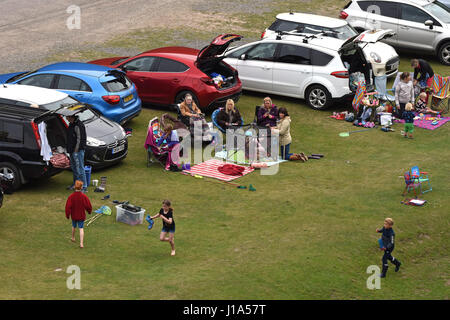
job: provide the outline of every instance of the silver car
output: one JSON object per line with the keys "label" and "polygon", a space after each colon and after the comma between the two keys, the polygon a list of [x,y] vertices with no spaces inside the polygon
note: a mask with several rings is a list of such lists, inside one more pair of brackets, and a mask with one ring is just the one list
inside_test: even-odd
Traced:
{"label": "silver car", "polygon": [[395,31],[397,35],[384,41],[395,47],[408,49],[415,52],[420,51],[432,53],[436,54],[441,63],[446,65],[450,65],[450,9],[445,5],[439,1],[427,0],[398,0],[394,1],[388,0],[353,0],[344,7],[340,14],[340,18],[344,19],[353,27],[359,31],[375,29],[391,29]]}

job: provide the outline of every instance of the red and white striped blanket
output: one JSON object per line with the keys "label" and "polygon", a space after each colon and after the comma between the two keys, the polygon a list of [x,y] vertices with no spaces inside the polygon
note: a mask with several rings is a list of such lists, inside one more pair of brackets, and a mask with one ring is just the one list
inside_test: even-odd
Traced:
{"label": "red and white striped blanket", "polygon": [[219,172],[218,168],[228,163],[221,160],[215,159],[211,159],[199,164],[192,167],[190,171],[184,170],[182,171],[192,175],[196,175],[214,178],[219,180],[226,181],[231,181],[254,171],[254,168],[243,166],[237,166],[244,168],[243,174],[233,176],[224,174]]}

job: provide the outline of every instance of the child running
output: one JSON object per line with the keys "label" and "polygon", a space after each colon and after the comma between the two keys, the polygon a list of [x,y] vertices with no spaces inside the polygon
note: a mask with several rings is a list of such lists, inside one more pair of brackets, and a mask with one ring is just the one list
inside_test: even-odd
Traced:
{"label": "child running", "polygon": [[83,182],[79,180],[76,180],[74,186],[75,191],[68,197],[65,208],[66,219],[72,218],[72,236],[71,241],[75,243],[75,231],[78,226],[80,235],[80,248],[84,248],[84,222],[86,218],[86,211],[91,215],[92,207],[89,198],[82,192]]}
{"label": "child running", "polygon": [[382,272],[379,277],[383,278],[387,276],[386,275],[388,268],[388,260],[396,266],[395,272],[398,272],[401,265],[400,261],[399,261],[391,255],[394,249],[395,244],[394,243],[395,233],[392,227],[394,223],[391,218],[386,218],[384,222],[384,226],[380,229],[376,229],[376,232],[382,233],[382,238],[383,247],[381,248],[384,252],[382,259]]}
{"label": "child running", "polygon": [[[162,207],[159,213],[154,216],[149,218],[154,219],[159,217],[163,220],[163,225],[162,230],[160,234],[160,241],[168,241],[171,246],[171,256],[175,256],[174,236],[175,230],[175,222],[173,218],[173,209],[169,200],[164,200],[162,203]],[[169,233],[169,237],[166,237],[167,233]]]}

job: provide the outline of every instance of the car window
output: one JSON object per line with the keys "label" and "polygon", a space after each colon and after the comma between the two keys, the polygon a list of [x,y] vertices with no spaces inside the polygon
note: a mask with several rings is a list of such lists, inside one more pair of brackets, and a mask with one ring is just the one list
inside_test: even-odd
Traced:
{"label": "car window", "polygon": [[18,82],[18,84],[35,86],[45,88],[51,88],[52,83],[55,75],[53,74],[41,74],[37,75],[31,76]]}
{"label": "car window", "polygon": [[296,64],[309,65],[310,63],[310,49],[302,46],[286,44],[282,44],[278,55],[277,62]]}
{"label": "car window", "polygon": [[291,31],[299,29],[302,29],[303,24],[295,22],[282,20],[281,19],[277,19],[268,29],[274,31]]}
{"label": "car window", "polygon": [[105,82],[101,83],[104,88],[109,92],[118,92],[126,90],[132,86],[132,84],[128,77],[124,75],[119,78],[116,78],[112,80]]}
{"label": "car window", "polygon": [[83,91],[92,92],[91,88],[83,81],[80,79],[73,77],[64,75],[60,75],[59,78],[58,82],[57,89],[68,90],[79,91]]}
{"label": "car window", "polygon": [[450,24],[450,8],[443,4],[439,2],[432,2],[422,7],[432,13],[434,15],[444,23]]}
{"label": "car window", "polygon": [[370,13],[392,18],[398,18],[398,6],[395,2],[383,1],[359,1],[358,3],[362,10],[363,10]]}
{"label": "car window", "polygon": [[326,66],[333,58],[333,56],[325,53],[318,50],[311,49],[311,64],[317,66]]}
{"label": "car window", "polygon": [[153,65],[157,59],[156,57],[141,57],[136,59],[135,59],[124,64],[125,65],[122,66],[127,68],[127,70],[134,71],[148,72],[152,71],[152,69]]}
{"label": "car window", "polygon": [[23,127],[22,123],[18,122],[10,121],[4,121],[0,120],[0,141],[2,142],[17,143],[22,143],[23,141]]}
{"label": "car window", "polygon": [[426,20],[430,20],[435,21],[431,16],[424,11],[411,5],[401,4],[401,19],[404,20],[413,22],[422,23],[423,24]]}
{"label": "car window", "polygon": [[[69,96],[61,100],[46,104],[41,105],[42,108],[48,110],[55,110],[59,108],[64,105],[71,105],[81,103]],[[77,114],[78,118],[82,121],[86,121],[97,117],[97,115],[92,112],[92,111],[88,109],[84,111]],[[68,121],[64,118],[65,121],[68,125]]]}
{"label": "car window", "polygon": [[226,55],[227,58],[234,58],[238,59],[241,55],[252,49],[255,46],[246,46],[246,47],[238,49],[235,51],[231,53]]}
{"label": "car window", "polygon": [[251,60],[272,61],[274,60],[274,56],[277,45],[277,43],[260,43],[262,44],[255,45],[247,54],[247,59]]}
{"label": "car window", "polygon": [[189,67],[182,63],[174,60],[164,58],[160,58],[160,60],[159,64],[157,68],[157,72],[183,72],[189,69]]}

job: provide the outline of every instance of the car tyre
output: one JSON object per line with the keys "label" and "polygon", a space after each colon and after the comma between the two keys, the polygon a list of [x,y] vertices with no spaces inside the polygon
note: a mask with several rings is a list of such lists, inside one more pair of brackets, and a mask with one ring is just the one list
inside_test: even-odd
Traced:
{"label": "car tyre", "polygon": [[11,190],[4,190],[6,194],[7,193],[11,193],[16,190],[21,186],[20,170],[15,164],[8,162],[0,162],[0,173],[7,174],[9,174],[8,173],[13,175],[13,181],[11,185]]}
{"label": "car tyre", "polygon": [[313,109],[319,110],[323,110],[327,108],[331,105],[332,99],[331,95],[327,89],[324,86],[320,85],[314,85],[308,88],[305,96],[307,104]]}
{"label": "car tyre", "polygon": [[193,98],[193,100],[197,106],[198,107],[200,108],[199,102],[195,94],[190,91],[182,91],[178,93],[175,99],[175,104],[179,104],[184,101],[184,99],[185,95],[189,93]]}
{"label": "car tyre", "polygon": [[441,63],[445,65],[450,65],[450,40],[449,42],[445,42],[444,44],[440,46],[438,53],[438,57]]}

